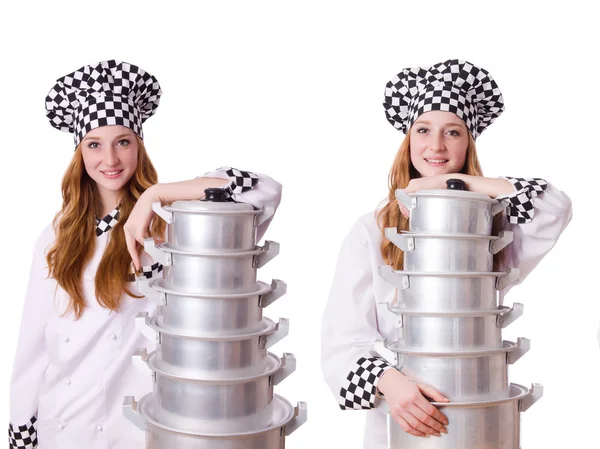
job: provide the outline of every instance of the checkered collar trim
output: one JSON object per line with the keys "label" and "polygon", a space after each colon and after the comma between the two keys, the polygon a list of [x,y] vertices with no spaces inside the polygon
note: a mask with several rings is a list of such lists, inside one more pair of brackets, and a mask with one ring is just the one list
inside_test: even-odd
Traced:
{"label": "checkered collar trim", "polygon": [[107,215],[101,219],[96,217],[96,236],[99,237],[104,234],[109,232],[118,222],[120,216],[119,207],[117,206]]}

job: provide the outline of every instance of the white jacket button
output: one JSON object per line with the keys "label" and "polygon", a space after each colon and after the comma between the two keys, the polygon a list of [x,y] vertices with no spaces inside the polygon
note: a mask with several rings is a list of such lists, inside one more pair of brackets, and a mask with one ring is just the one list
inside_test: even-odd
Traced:
{"label": "white jacket button", "polygon": [[97,429],[100,433],[101,432],[103,431],[103,426],[99,425],[98,424]]}
{"label": "white jacket button", "polygon": [[64,342],[67,343],[70,341],[70,338],[67,336],[64,337]]}
{"label": "white jacket button", "polygon": [[117,335],[114,333],[112,333],[109,335],[110,339],[115,340],[117,339]]}
{"label": "white jacket button", "polygon": [[65,422],[60,422],[58,426],[59,429],[61,430],[65,428],[66,424]]}
{"label": "white jacket button", "polygon": [[64,384],[68,386],[69,385],[71,385],[71,380],[69,379],[65,379],[64,382]]}

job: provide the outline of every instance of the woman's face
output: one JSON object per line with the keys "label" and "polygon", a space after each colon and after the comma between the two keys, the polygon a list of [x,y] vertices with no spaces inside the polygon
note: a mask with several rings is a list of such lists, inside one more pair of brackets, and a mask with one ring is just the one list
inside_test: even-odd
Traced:
{"label": "woman's face", "polygon": [[111,192],[118,192],[123,188],[133,175],[136,169],[138,153],[138,142],[135,133],[129,128],[118,125],[110,125],[97,128],[87,133],[81,143],[82,154],[85,168],[88,174],[96,183],[101,194]]}
{"label": "woman's face", "polygon": [[469,142],[468,131],[464,122],[454,113],[443,111],[431,111],[421,115],[412,126],[410,130],[410,151],[412,164],[422,177],[454,173],[460,172],[465,162]]}

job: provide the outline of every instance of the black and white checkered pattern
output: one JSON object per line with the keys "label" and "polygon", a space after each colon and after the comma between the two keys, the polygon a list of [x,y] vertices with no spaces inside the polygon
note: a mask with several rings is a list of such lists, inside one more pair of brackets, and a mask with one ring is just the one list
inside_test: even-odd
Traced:
{"label": "black and white checkered pattern", "polygon": [[162,91],[156,78],[135,65],[115,60],[109,60],[93,65],[88,65],[58,79],[46,97],[46,114],[52,126],[62,131],[74,133],[75,147],[88,132],[101,126],[112,125],[121,125],[131,129],[143,139],[142,123],[156,112]]}
{"label": "black and white checkered pattern", "polygon": [[387,120],[397,129],[407,133],[418,117],[424,113],[435,110],[452,112],[462,119],[475,140],[504,110],[503,97],[496,83],[487,71],[463,60],[454,59],[436,64],[429,68],[406,68],[386,84],[383,104]]}
{"label": "black and white checkered pattern", "polygon": [[120,214],[118,206],[107,215],[101,219],[96,218],[96,236],[98,237],[111,230],[117,223],[119,219]]}
{"label": "black and white checkered pattern", "polygon": [[230,187],[233,193],[242,193],[248,191],[254,187],[258,182],[258,176],[252,172],[239,170],[231,167],[222,167],[217,170],[220,171],[224,171],[227,175],[232,183]]}
{"label": "black and white checkered pattern", "polygon": [[383,373],[393,367],[380,357],[371,357],[369,358],[361,357],[357,362],[356,366],[348,375],[345,382],[340,391],[339,403],[341,410],[358,410],[371,409],[375,407],[376,394],[378,381]]}
{"label": "black and white checkered pattern", "polygon": [[516,192],[496,198],[506,200],[511,203],[507,208],[507,216],[509,223],[516,224],[522,224],[531,222],[534,216],[534,207],[532,199],[542,193],[547,189],[548,184],[544,179],[538,178],[503,177],[512,183],[516,190]]}
{"label": "black and white checkered pattern", "polygon": [[36,423],[37,419],[34,415],[29,422],[24,425],[17,426],[13,426],[13,424],[9,424],[8,437],[9,449],[36,449],[38,445],[37,434],[36,430],[37,426]]}
{"label": "black and white checkered pattern", "polygon": [[[147,279],[151,279],[163,270],[163,265],[157,262],[149,266],[142,266],[141,271],[141,275]],[[129,282],[136,282],[136,273],[130,273],[128,277]]]}

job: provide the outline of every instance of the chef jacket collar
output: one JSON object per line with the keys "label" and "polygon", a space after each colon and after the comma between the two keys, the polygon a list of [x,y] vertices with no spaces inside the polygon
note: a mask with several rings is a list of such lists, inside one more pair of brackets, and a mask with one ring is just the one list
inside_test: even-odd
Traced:
{"label": "chef jacket collar", "polygon": [[96,236],[99,237],[105,233],[111,230],[118,222],[120,214],[119,211],[119,207],[117,206],[107,215],[101,219],[96,217]]}

